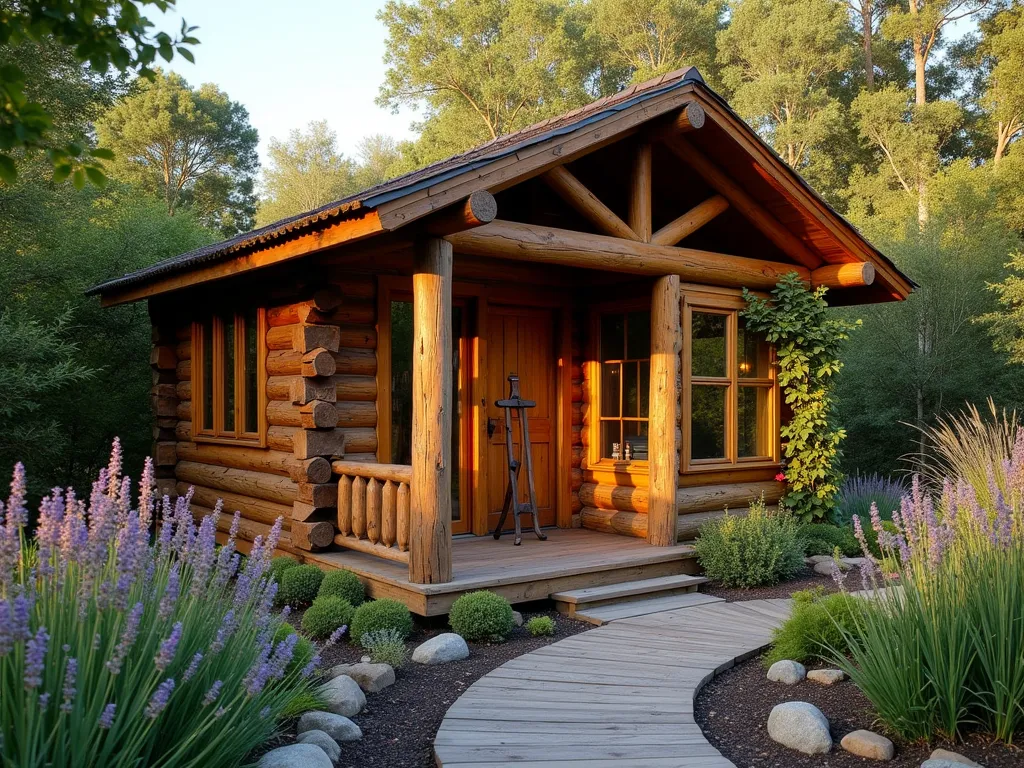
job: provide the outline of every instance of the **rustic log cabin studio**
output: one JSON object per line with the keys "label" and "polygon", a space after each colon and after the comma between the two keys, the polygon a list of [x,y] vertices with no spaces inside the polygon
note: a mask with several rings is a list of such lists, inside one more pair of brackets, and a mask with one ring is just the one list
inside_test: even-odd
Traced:
{"label": "rustic log cabin studio", "polygon": [[[240,549],[283,517],[282,552],[327,568],[349,568],[364,580],[371,595],[397,598],[421,615],[443,614],[463,592],[487,587],[518,603],[569,590],[660,579],[697,570],[690,541],[703,521],[728,509],[742,512],[755,497],[778,501],[782,407],[769,345],[743,328],[741,289],[766,292],[788,271],[828,289],[831,304],[859,304],[906,299],[914,285],[771,151],[692,68],[672,73],[310,212],[114,279],[91,290],[107,305],[147,300],[153,328],[154,457],[165,493],[192,493],[195,514],[207,513],[223,498],[225,511],[241,510]],[[504,408],[512,372],[528,401],[529,451],[541,541],[524,515],[524,542],[493,538],[509,482]],[[527,472],[519,471],[519,498],[528,499]],[[520,427],[510,423],[521,462]]]}

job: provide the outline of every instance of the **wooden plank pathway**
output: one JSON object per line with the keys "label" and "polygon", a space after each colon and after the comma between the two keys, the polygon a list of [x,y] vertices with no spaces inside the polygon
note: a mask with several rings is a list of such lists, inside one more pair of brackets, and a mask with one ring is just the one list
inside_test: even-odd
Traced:
{"label": "wooden plank pathway", "polygon": [[449,709],[434,741],[436,763],[442,768],[496,768],[514,765],[529,768],[694,768],[736,768],[707,742],[693,718],[693,701],[699,688],[718,673],[757,653],[770,642],[771,630],[790,614],[790,600],[773,599],[728,603],[719,601],[610,620],[606,625],[560,641],[510,661],[475,682]]}

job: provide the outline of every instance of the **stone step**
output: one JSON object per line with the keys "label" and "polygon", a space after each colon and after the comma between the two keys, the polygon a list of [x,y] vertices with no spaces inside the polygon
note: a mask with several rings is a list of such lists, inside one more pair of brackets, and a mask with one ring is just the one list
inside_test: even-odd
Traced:
{"label": "stone step", "polygon": [[575,611],[574,618],[600,626],[613,621],[641,616],[654,613],[715,603],[724,601],[720,598],[696,592],[684,592],[653,597],[649,597],[602,605],[590,605],[582,606]]}

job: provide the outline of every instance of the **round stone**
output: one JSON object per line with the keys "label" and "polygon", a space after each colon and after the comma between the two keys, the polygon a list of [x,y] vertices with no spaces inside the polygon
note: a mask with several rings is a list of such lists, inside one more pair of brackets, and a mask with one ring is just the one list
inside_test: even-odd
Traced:
{"label": "round stone", "polygon": [[299,719],[296,732],[300,734],[314,730],[321,730],[337,742],[344,742],[360,740],[363,736],[360,727],[346,717],[329,712],[317,711],[311,711],[303,714]]}
{"label": "round stone", "polygon": [[326,753],[332,763],[337,763],[341,755],[341,749],[337,742],[329,735],[323,731],[315,729],[298,734],[296,739],[297,743],[304,744],[308,743],[316,745]]}
{"label": "round stone", "polygon": [[846,675],[842,670],[836,669],[819,669],[815,670],[811,670],[807,672],[807,679],[823,685],[834,685],[846,679]]}
{"label": "round stone", "polygon": [[943,760],[976,768],[983,768],[980,764],[972,760],[961,754],[940,748],[933,751],[930,757],[931,760]]}
{"label": "round stone", "polygon": [[857,756],[875,760],[892,760],[895,751],[893,742],[885,737],[867,730],[856,730],[846,735],[841,741],[841,747],[846,751]]}
{"label": "round stone", "polygon": [[769,736],[775,741],[788,748],[807,754],[823,754],[831,751],[832,743],[828,721],[818,708],[809,703],[796,701],[783,703],[775,706],[769,715],[767,728]]}
{"label": "round stone", "polygon": [[417,663],[428,665],[432,665],[467,659],[470,654],[467,643],[460,635],[453,633],[443,633],[424,642],[415,649],[412,655],[412,660]]}
{"label": "round stone", "polygon": [[366,703],[366,698],[358,683],[347,675],[341,675],[330,680],[320,687],[319,693],[330,712],[347,717],[354,716],[362,710]]}
{"label": "round stone", "polygon": [[331,669],[330,674],[332,678],[344,675],[353,679],[365,693],[375,693],[393,684],[396,678],[394,670],[390,665],[382,663],[361,663],[354,664],[339,664]]}
{"label": "round stone", "polygon": [[801,664],[797,662],[789,660],[783,660],[773,663],[768,671],[767,676],[768,681],[782,683],[786,685],[794,685],[804,680],[807,676],[806,668]]}
{"label": "round stone", "polygon": [[269,751],[261,757],[257,764],[257,768],[333,768],[333,763],[324,750],[314,744],[292,744]]}

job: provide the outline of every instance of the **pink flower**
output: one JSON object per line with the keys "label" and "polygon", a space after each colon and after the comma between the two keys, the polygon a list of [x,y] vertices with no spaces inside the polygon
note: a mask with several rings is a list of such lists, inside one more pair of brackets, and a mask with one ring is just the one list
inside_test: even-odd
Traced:
{"label": "pink flower", "polygon": [[784,482],[786,479],[786,475],[782,472],[780,472],[776,474],[775,478],[774,478],[776,482]]}

